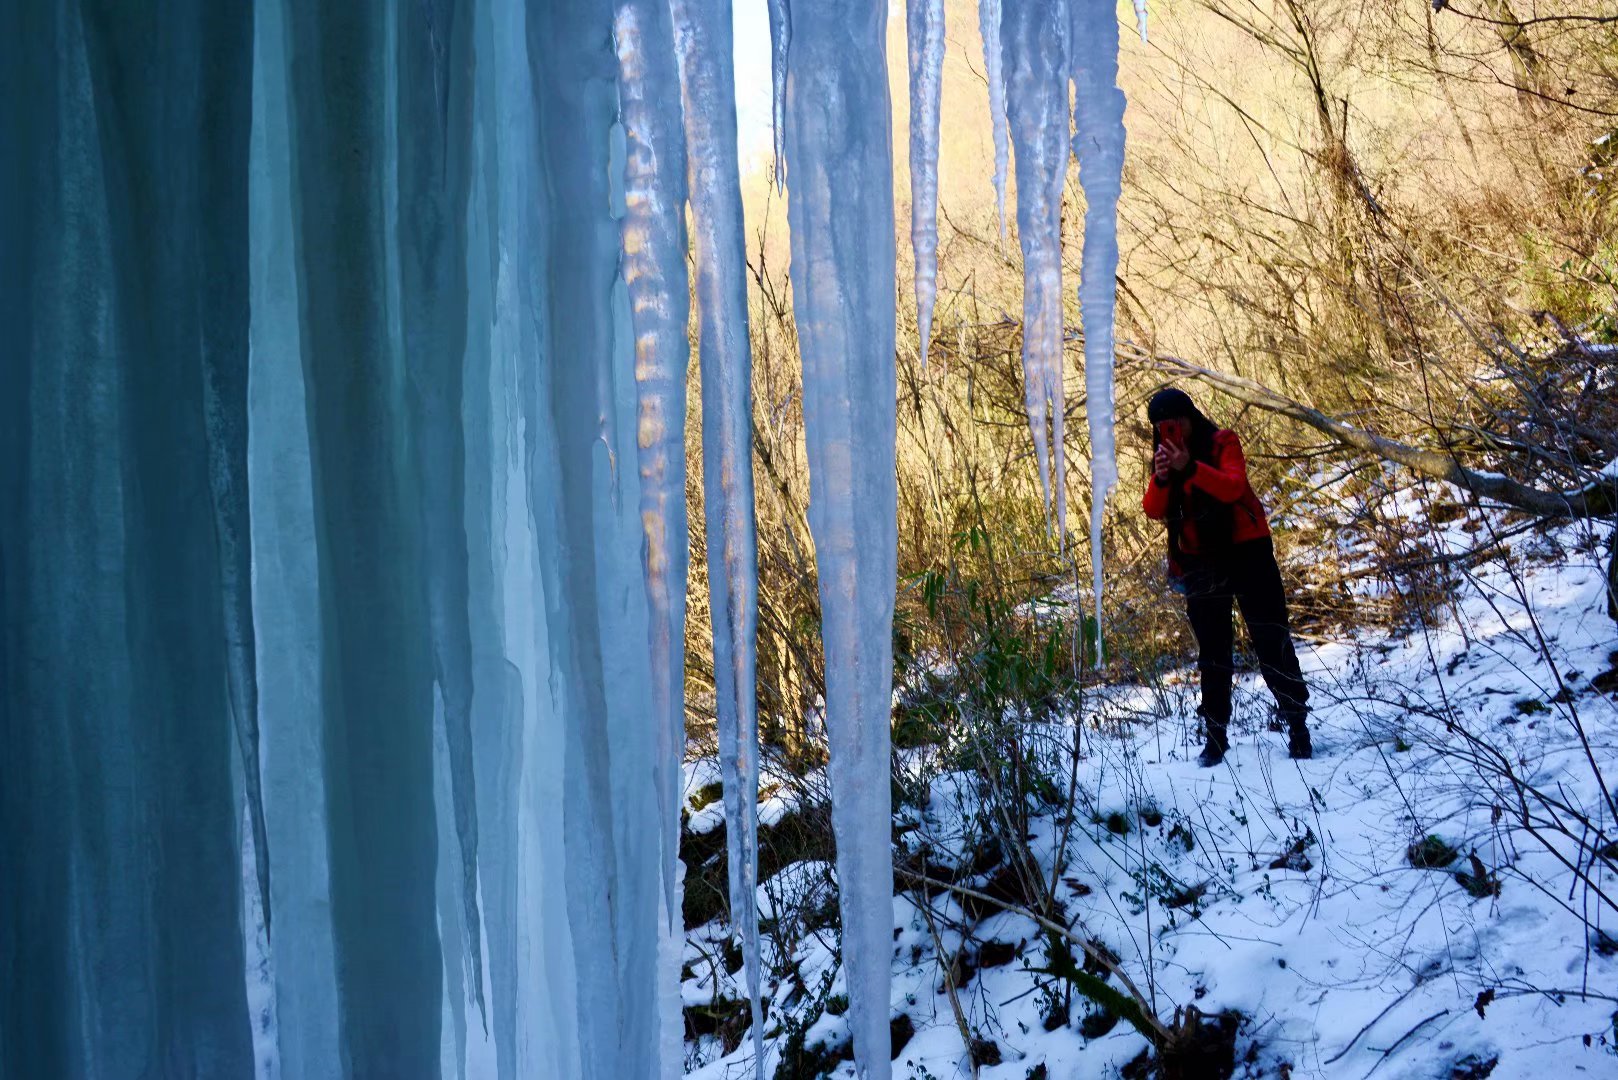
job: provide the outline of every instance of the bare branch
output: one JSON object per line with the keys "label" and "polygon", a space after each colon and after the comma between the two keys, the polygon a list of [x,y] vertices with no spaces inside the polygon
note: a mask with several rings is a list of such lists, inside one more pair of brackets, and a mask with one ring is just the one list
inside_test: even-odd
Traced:
{"label": "bare branch", "polygon": [[1411,446],[1352,425],[1278,393],[1251,379],[1218,372],[1168,354],[1152,354],[1124,345],[1148,365],[1168,373],[1196,379],[1230,397],[1256,407],[1285,416],[1319,430],[1344,447],[1368,453],[1403,466],[1422,475],[1447,482],[1475,495],[1535,514],[1555,519],[1584,518],[1611,515],[1618,507],[1618,477],[1603,476],[1578,488],[1566,491],[1552,491],[1527,485],[1500,474],[1466,468],[1450,453]]}

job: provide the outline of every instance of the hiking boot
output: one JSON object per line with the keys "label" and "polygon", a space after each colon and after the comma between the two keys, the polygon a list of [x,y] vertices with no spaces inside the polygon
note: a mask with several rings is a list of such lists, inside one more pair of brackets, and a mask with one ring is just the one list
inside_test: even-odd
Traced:
{"label": "hiking boot", "polygon": [[1306,723],[1300,720],[1291,722],[1289,730],[1289,756],[1295,760],[1305,760],[1313,757],[1313,750],[1311,736]]}
{"label": "hiking boot", "polygon": [[1222,762],[1229,748],[1227,729],[1222,725],[1207,724],[1207,742],[1198,759],[1199,766],[1203,768],[1211,768]]}

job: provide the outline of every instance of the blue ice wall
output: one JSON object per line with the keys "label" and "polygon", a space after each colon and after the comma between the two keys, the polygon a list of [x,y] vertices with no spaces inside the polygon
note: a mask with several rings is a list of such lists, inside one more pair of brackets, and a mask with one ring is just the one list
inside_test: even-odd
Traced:
{"label": "blue ice wall", "polygon": [[234,745],[251,761],[251,641],[246,612],[247,157],[252,11],[246,4],[121,2],[5,5],[0,17],[0,444],[0,603],[5,611],[0,673],[0,1038],[0,1074],[17,1077],[250,1076],[252,1061],[244,986]]}
{"label": "blue ice wall", "polygon": [[[756,600],[745,269],[726,0],[10,0],[0,17],[0,1077],[664,1079],[679,1074],[680,866],[675,862],[683,732],[688,213],[694,226],[715,645],[736,921],[751,926],[757,772],[753,642]],[[828,665],[827,717],[854,1046],[862,1076],[887,1076],[891,874],[888,738],[896,538],[892,136],[885,64],[887,4],[876,0],[770,3],[778,169],[787,184],[811,499]],[[1042,107],[1069,74],[1034,27],[1059,26],[1050,0],[1006,2],[1010,116],[1019,146],[1056,147],[1036,172],[1064,175],[1068,115]],[[1029,383],[1060,395],[1059,372],[1046,363]],[[1100,72],[1115,44],[1109,35],[1084,56]]]}

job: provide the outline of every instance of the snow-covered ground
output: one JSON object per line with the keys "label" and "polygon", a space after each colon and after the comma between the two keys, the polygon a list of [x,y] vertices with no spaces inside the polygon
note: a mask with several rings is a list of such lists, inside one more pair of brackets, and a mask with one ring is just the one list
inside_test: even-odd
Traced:
{"label": "snow-covered ground", "polygon": [[[1449,608],[1423,629],[1330,644],[1299,644],[1313,695],[1316,760],[1289,761],[1283,734],[1268,731],[1269,697],[1254,674],[1240,677],[1231,755],[1215,770],[1195,766],[1195,678],[1175,672],[1154,687],[1105,687],[1084,702],[1075,801],[1046,801],[1030,820],[1031,845],[1047,881],[1067,835],[1055,892],[1076,936],[1105,944],[1166,1021],[1182,1006],[1241,1012],[1236,1076],[1347,1077],[1618,1076],[1613,1032],[1618,998],[1618,913],[1595,890],[1618,902],[1618,846],[1602,857],[1576,812],[1611,840],[1618,832],[1592,763],[1618,786],[1618,634],[1605,613],[1604,532],[1586,525],[1512,539],[1509,554],[1456,578]],[[909,889],[894,897],[893,1013],[906,1015],[915,1032],[893,1060],[895,1077],[943,1079],[973,1075],[938,950],[955,960],[955,1003],[979,1043],[982,1078],[1114,1077],[1148,1045],[1126,1022],[1106,1027],[1077,996],[1063,1023],[1044,941],[1030,917],[988,910],[962,894],[939,890],[925,910]],[[768,1076],[774,1076],[791,1024],[815,1016],[801,1042],[835,1051],[848,1040],[834,932],[811,923],[782,958],[766,934]],[[972,773],[936,772],[924,806],[901,808],[896,824],[902,843],[942,869],[966,860],[980,798]],[[701,1008],[741,996],[718,921],[689,932],[684,1003]],[[689,1076],[712,1080],[753,1075],[751,1039],[726,1054],[719,1034],[687,1042]],[[764,916],[778,915],[782,897],[823,891],[832,871],[825,863],[796,863],[759,888]],[[1029,732],[1065,791],[1071,723]],[[1437,836],[1456,853],[1444,867],[1412,866],[1411,844]],[[979,856],[979,875],[957,875],[957,885],[990,892],[1003,866]],[[1478,543],[1479,521],[1447,529],[1440,547]],[[1474,873],[1474,853],[1484,874],[1471,892],[1456,872]],[[700,812],[708,828],[723,821],[717,802]],[[713,778],[694,766],[691,790]],[[830,1075],[853,1076],[845,1059]]]}

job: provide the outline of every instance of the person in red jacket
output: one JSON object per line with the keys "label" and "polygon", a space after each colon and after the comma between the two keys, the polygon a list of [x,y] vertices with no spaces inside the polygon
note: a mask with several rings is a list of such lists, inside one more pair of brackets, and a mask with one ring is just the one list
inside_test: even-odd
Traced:
{"label": "person in red jacket", "polygon": [[1289,728],[1289,754],[1296,760],[1313,756],[1307,720],[1307,693],[1290,634],[1285,596],[1265,512],[1249,481],[1240,441],[1233,431],[1217,428],[1182,390],[1167,388],[1154,395],[1147,408],[1154,439],[1153,473],[1143,498],[1144,514],[1167,525],[1170,579],[1186,598],[1187,614],[1198,645],[1203,714],[1208,741],[1198,760],[1206,768],[1220,763],[1229,747],[1234,637],[1231,605],[1239,605],[1265,680],[1276,701],[1279,715]]}

